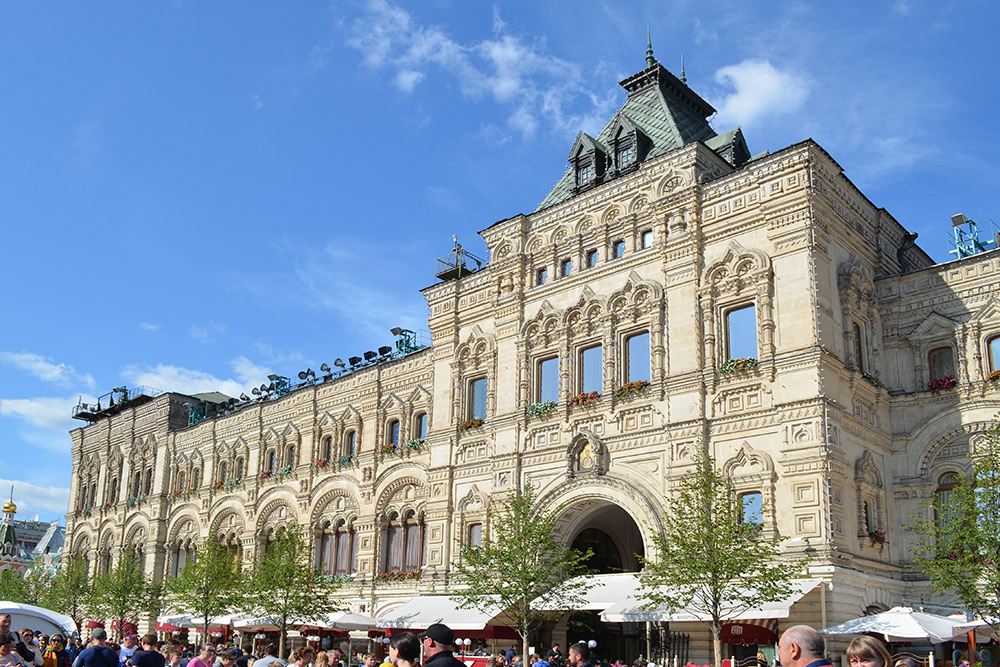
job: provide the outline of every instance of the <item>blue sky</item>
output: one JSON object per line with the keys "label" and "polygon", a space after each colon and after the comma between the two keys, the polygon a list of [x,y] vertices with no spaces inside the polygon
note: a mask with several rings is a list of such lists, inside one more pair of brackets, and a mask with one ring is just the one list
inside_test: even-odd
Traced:
{"label": "blue sky", "polygon": [[0,215],[5,279],[0,314],[0,486],[14,485],[20,518],[54,519],[66,511],[71,468],[71,406],[124,383],[188,392],[217,389],[235,396],[273,371],[287,375],[391,342],[390,327],[425,328],[426,306],[418,290],[433,282],[434,259],[450,250],[453,233],[472,251],[485,254],[476,232],[503,218],[533,210],[561,174],[577,131],[596,133],[625,98],[616,81],[643,68],[647,25],[657,58],[676,74],[683,53],[689,85],[719,109],[712,125],[720,132],[742,125],[752,152],[774,151],[809,137],[819,141],[870,199],[920,235],[919,242],[938,262],[948,259],[949,216],[960,212],[980,222],[1000,217],[996,152],[1000,9],[995,2],[594,2],[566,0],[521,3],[364,1],[352,2],[94,2],[0,3]]}

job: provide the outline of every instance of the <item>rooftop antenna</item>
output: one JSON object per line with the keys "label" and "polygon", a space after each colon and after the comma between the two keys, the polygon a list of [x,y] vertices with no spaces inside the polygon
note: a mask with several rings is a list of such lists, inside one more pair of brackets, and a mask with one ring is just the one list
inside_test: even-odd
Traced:
{"label": "rooftop antenna", "polygon": [[680,81],[686,84],[686,78],[684,62],[684,56],[682,51],[681,53],[681,72]]}
{"label": "rooftop antenna", "polygon": [[651,44],[651,35],[649,26],[647,26],[647,42],[646,59],[647,67],[651,67],[657,62],[653,55],[653,50]]}

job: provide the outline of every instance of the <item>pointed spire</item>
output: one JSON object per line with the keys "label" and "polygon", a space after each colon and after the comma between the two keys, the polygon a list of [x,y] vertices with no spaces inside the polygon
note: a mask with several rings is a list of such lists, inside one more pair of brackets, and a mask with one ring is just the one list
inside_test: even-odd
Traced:
{"label": "pointed spire", "polygon": [[681,52],[681,72],[680,81],[686,84],[686,77],[684,63],[684,59],[683,52]]}
{"label": "pointed spire", "polygon": [[651,44],[651,38],[650,29],[647,25],[647,42],[646,59],[647,67],[651,67],[657,62],[653,55],[653,50]]}

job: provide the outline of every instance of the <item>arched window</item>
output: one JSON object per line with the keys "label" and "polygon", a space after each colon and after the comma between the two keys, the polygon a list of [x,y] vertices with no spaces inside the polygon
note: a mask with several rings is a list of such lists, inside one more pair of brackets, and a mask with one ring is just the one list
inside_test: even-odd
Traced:
{"label": "arched window", "polygon": [[427,430],[428,418],[427,413],[421,412],[416,415],[414,422],[414,436],[421,439],[425,439],[427,435]]}
{"label": "arched window", "polygon": [[175,492],[182,493],[188,490],[185,488],[186,476],[184,471],[179,471],[177,481]]}
{"label": "arched window", "polygon": [[276,470],[277,464],[277,456],[275,450],[271,449],[273,450],[269,450],[266,456],[266,470],[273,472]]}
{"label": "arched window", "polygon": [[394,447],[398,446],[399,442],[400,428],[399,420],[391,420],[387,426],[386,439],[386,443]]}
{"label": "arched window", "polygon": [[351,431],[345,432],[343,447],[343,456],[354,456],[356,451],[356,431]]}
{"label": "arched window", "polygon": [[119,485],[119,481],[118,477],[113,477],[109,486],[108,493],[108,497],[107,502],[116,503],[118,500]]}
{"label": "arched window", "polygon": [[742,493],[739,497],[742,521],[744,523],[750,523],[758,525],[763,525],[764,518],[763,509],[763,501],[761,492]]}
{"label": "arched window", "polygon": [[221,461],[219,465],[219,473],[217,481],[220,483],[224,483],[227,481],[228,469],[228,465],[226,461]]}
{"label": "arched window", "polygon": [[333,459],[333,441],[332,436],[327,436],[322,440],[321,449],[321,458],[325,458],[329,460]]}
{"label": "arched window", "polygon": [[144,477],[143,494],[148,495],[151,493],[153,480],[152,468],[150,467],[144,471]]}
{"label": "arched window", "polygon": [[877,521],[870,504],[868,501],[863,501],[863,514],[864,528],[869,534],[875,532],[878,528]]}
{"label": "arched window", "polygon": [[286,466],[295,466],[295,445],[289,445],[286,450],[285,463]]}
{"label": "arched window", "polygon": [[200,486],[200,468],[195,468],[192,473],[192,490],[197,490]]}
{"label": "arched window", "polygon": [[933,349],[928,353],[928,362],[931,380],[939,379],[943,379],[947,376],[955,377],[956,375],[954,360],[954,356],[952,348],[947,346]]}
{"label": "arched window", "polygon": [[323,575],[333,575],[336,562],[336,534],[331,529],[329,522],[325,522],[321,531],[317,546],[317,566]]}
{"label": "arched window", "polygon": [[132,497],[137,497],[141,493],[142,481],[142,475],[141,471],[136,471],[133,476],[133,479],[129,494],[131,498]]}
{"label": "arched window", "polygon": [[236,457],[233,473],[234,478],[242,478],[244,474],[245,464],[243,456]]}
{"label": "arched window", "polygon": [[403,571],[411,572],[419,570],[422,564],[423,542],[423,527],[421,521],[412,510],[401,517],[397,514],[393,513],[387,522],[385,548],[383,562],[383,572],[389,573]]}

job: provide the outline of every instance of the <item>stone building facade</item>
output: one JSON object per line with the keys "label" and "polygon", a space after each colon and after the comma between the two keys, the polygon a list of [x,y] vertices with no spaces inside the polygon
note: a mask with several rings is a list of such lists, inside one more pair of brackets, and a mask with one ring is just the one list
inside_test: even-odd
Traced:
{"label": "stone building facade", "polygon": [[[1000,367],[1000,253],[989,252],[936,266],[902,225],[858,191],[829,154],[811,140],[751,158],[739,129],[718,136],[707,122],[714,109],[649,55],[647,68],[622,82],[629,98],[596,138],[580,133],[569,157],[569,168],[536,212],[500,221],[481,232],[490,252],[483,269],[425,288],[432,344],[319,382],[308,381],[276,399],[252,402],[189,426],[189,396],[167,393],[119,410],[73,432],[74,475],[67,538],[68,551],[85,555],[96,572],[106,568],[125,550],[138,551],[152,577],[171,577],[203,539],[216,535],[238,547],[248,565],[277,528],[291,521],[307,527],[316,540],[317,563],[331,572],[354,575],[343,596],[355,609],[379,616],[412,597],[449,591],[451,564],[461,548],[489,530],[489,503],[524,484],[534,486],[542,508],[559,515],[558,532],[569,543],[596,545],[601,569],[635,571],[667,517],[664,500],[700,450],[707,451],[758,513],[765,534],[789,536],[783,547],[790,557],[811,554],[810,576],[823,582],[792,607],[792,620],[820,626],[909,601],[933,602],[908,563],[913,537],[902,526],[967,465],[969,449],[1000,408],[1000,383],[989,379]],[[692,628],[692,656],[708,657],[708,636]],[[953,374],[954,385],[933,393],[927,383]],[[378,574],[411,571],[420,575],[393,581]]]}

